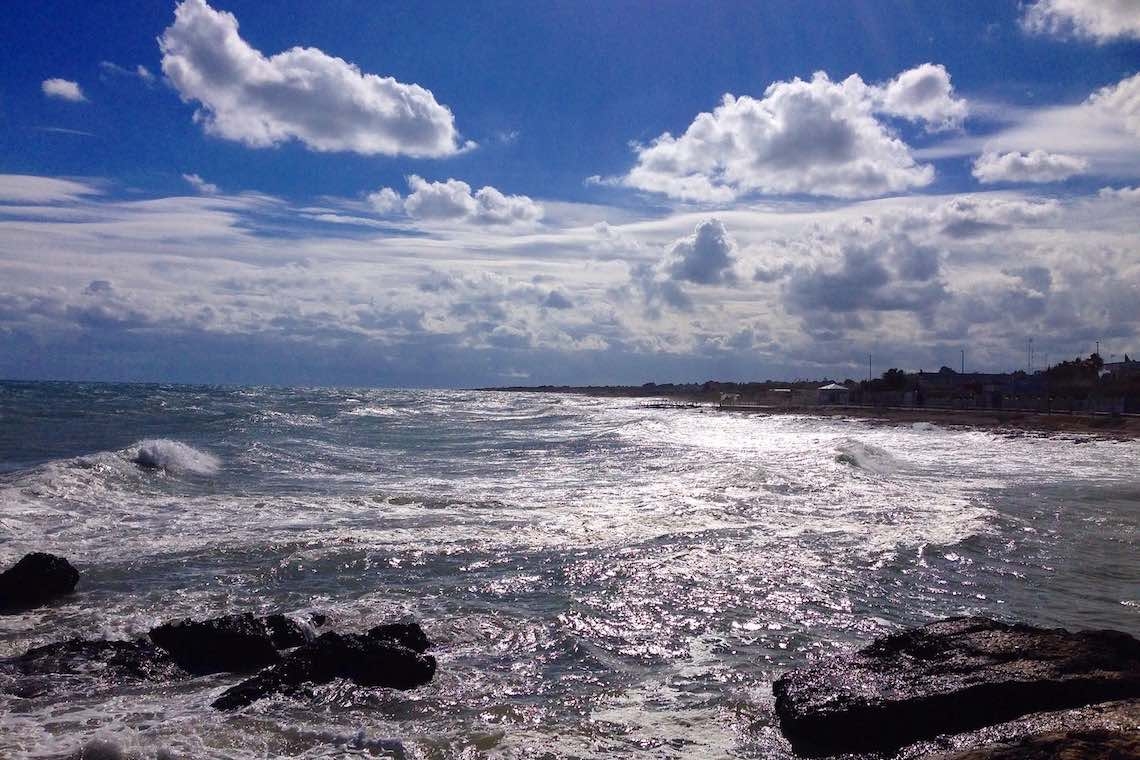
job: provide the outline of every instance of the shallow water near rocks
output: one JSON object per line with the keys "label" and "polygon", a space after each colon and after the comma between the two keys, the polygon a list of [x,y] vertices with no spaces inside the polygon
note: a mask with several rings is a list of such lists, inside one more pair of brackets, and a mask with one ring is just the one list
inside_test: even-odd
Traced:
{"label": "shallow water near rocks", "polygon": [[977,613],[1043,625],[1140,631],[1140,480],[1137,442],[1022,436],[921,425],[888,427],[853,420],[731,414],[701,409],[646,409],[639,400],[536,394],[24,383],[0,383],[0,560],[6,566],[32,549],[66,555],[83,573],[78,593],[46,609],[0,619],[0,656],[69,637],[129,638],[173,617],[320,610],[341,630],[362,630],[381,622],[418,619],[435,642],[439,671],[432,685],[405,693],[336,683],[316,688],[314,700],[267,699],[232,715],[212,711],[208,704],[237,679],[218,675],[162,685],[128,685],[65,678],[39,693],[14,697],[12,674],[0,671],[0,757],[58,757],[96,739],[142,756],[209,757],[653,757],[789,757],[772,715],[771,681],[786,670],[898,628],[953,614]]}

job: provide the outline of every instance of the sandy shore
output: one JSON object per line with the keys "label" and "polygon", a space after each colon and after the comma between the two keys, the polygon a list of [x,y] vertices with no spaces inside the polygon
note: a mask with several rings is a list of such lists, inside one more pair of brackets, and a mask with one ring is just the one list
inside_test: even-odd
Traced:
{"label": "sandy shore", "polygon": [[1047,414],[1018,411],[984,410],[963,410],[920,408],[839,406],[759,407],[742,407],[716,408],[726,413],[791,414],[867,419],[885,424],[907,424],[926,422],[942,426],[955,426],[994,429],[1012,432],[1069,433],[1128,439],[1140,437],[1140,417],[1053,413]]}

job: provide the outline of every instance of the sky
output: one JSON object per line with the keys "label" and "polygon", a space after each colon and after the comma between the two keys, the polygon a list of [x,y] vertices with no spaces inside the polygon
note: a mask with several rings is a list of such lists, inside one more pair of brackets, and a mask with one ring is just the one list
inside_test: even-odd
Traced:
{"label": "sky", "polygon": [[0,15],[0,378],[413,387],[623,383],[866,377],[869,354],[873,370],[960,368],[985,372],[1032,368],[1100,350],[1107,361],[1140,351],[1140,0],[688,2],[374,2],[362,0],[68,0],[10,6]]}

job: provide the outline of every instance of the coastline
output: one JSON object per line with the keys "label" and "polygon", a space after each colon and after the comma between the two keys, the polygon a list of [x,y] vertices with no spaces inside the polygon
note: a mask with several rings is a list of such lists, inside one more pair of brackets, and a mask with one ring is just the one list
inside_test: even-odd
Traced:
{"label": "coastline", "polygon": [[561,387],[547,386],[543,387],[505,387],[476,389],[482,391],[567,394],[604,398],[641,398],[650,406],[657,402],[664,406],[683,408],[699,408],[728,413],[759,414],[785,414],[809,416],[853,418],[886,425],[905,425],[917,423],[928,423],[945,427],[960,427],[990,430],[1012,434],[1089,435],[1110,439],[1128,440],[1140,439],[1140,416],[1126,415],[1047,413],[1018,410],[974,409],[965,410],[930,407],[899,407],[840,405],[796,405],[782,406],[741,404],[733,406],[720,406],[712,394],[693,392],[666,394],[632,386],[593,386]]}

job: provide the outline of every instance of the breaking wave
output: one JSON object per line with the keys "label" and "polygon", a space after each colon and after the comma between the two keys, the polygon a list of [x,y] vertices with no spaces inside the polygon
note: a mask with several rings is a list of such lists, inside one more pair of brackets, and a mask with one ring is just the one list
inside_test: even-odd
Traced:
{"label": "breaking wave", "polygon": [[220,460],[211,454],[201,451],[181,442],[167,439],[147,439],[137,444],[137,451],[131,461],[142,467],[152,469],[160,469],[174,474],[185,473],[200,475],[215,475],[220,467]]}
{"label": "breaking wave", "polygon": [[854,439],[844,439],[837,447],[838,454],[835,458],[837,462],[879,474],[887,474],[897,471],[901,464],[897,458],[883,448]]}

